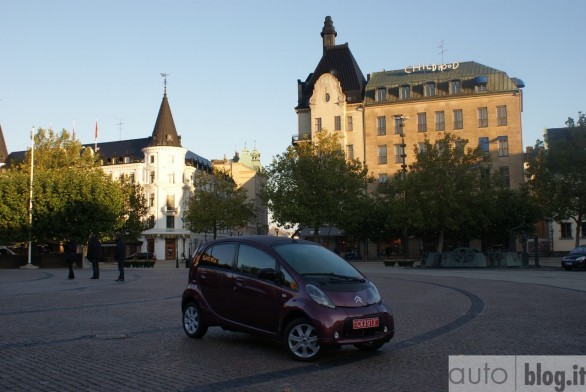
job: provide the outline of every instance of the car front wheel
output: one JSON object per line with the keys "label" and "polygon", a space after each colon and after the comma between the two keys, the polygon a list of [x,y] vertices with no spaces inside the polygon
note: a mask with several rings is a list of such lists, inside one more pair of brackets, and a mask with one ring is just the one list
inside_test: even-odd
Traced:
{"label": "car front wheel", "polygon": [[183,327],[185,332],[189,337],[194,338],[199,338],[203,337],[206,333],[208,328],[202,320],[201,316],[201,312],[198,306],[195,302],[190,302],[184,307],[183,312]]}
{"label": "car front wheel", "polygon": [[318,340],[317,331],[307,319],[300,318],[291,322],[286,328],[284,336],[284,343],[289,353],[295,360],[302,361],[312,361],[317,357],[320,350],[320,346]]}

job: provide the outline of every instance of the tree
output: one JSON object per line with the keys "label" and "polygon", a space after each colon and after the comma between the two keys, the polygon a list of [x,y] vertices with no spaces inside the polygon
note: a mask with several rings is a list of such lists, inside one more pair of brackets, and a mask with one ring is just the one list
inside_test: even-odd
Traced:
{"label": "tree", "polygon": [[422,149],[415,147],[417,161],[410,165],[407,173],[398,173],[393,180],[398,185],[394,188],[403,192],[404,204],[403,219],[413,233],[423,237],[432,233],[437,237],[437,252],[442,253],[446,234],[451,234],[461,239],[471,239],[478,235],[478,220],[481,168],[489,158],[478,148],[466,148],[468,141],[457,137],[448,133],[433,144],[426,138]]}
{"label": "tree", "polygon": [[530,190],[541,203],[548,218],[558,222],[570,219],[576,223],[575,234],[575,246],[579,246],[580,233],[583,223],[586,219],[586,173],[584,169],[586,162],[586,115],[580,111],[577,122],[570,118],[566,121],[567,128],[548,134],[547,139],[547,149],[543,142],[538,141],[528,157],[528,167],[526,173],[528,186]]}
{"label": "tree", "polygon": [[135,241],[139,238],[142,232],[148,229],[150,225],[147,217],[149,208],[143,187],[139,184],[133,184],[125,177],[121,182],[123,193],[126,197],[124,199],[124,205],[122,214],[119,218],[117,231],[121,233],[124,238],[128,240]]}
{"label": "tree", "polygon": [[194,183],[195,188],[193,196],[188,200],[186,213],[184,217],[185,226],[194,233],[213,233],[213,239],[217,238],[218,231],[226,229],[235,229],[246,226],[250,219],[254,217],[254,202],[248,201],[246,189],[237,187],[233,180],[225,173],[217,172],[212,175],[205,173],[201,173],[195,178]]}
{"label": "tree", "polygon": [[32,228],[29,222],[29,188],[31,160],[31,151],[26,152],[23,163],[16,163],[5,171],[0,178],[2,185],[0,204],[0,232],[13,242],[24,242],[30,239],[37,242],[62,241],[70,238],[82,243],[92,231],[97,234],[112,233],[122,213],[124,196],[119,185],[102,171],[91,149],[83,149],[78,140],[72,140],[68,132],[64,130],[59,134],[39,129],[34,136],[34,172],[32,210]]}
{"label": "tree", "polygon": [[312,229],[316,237],[321,226],[336,226],[343,229],[352,227],[351,217],[356,212],[352,209],[361,204],[368,184],[372,179],[368,174],[368,168],[358,160],[347,160],[341,146],[338,135],[324,130],[316,134],[315,140],[299,141],[295,146],[289,146],[283,154],[278,155],[266,170],[267,181],[262,195],[273,215],[273,219],[280,225],[289,228],[293,226],[308,227]]}

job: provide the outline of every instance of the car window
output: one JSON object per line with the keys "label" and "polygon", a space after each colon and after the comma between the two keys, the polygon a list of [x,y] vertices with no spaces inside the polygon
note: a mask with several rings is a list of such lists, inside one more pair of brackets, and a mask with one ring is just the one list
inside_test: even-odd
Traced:
{"label": "car window", "polygon": [[341,275],[349,277],[363,278],[361,274],[347,262],[328,249],[317,245],[305,244],[300,244],[287,244],[274,246],[275,251],[299,274],[332,274]]}
{"label": "car window", "polygon": [[283,287],[293,290],[297,291],[299,287],[299,286],[292,276],[283,268],[281,267],[279,274],[282,284]]}
{"label": "car window", "polygon": [[276,269],[276,260],[265,252],[254,247],[242,244],[241,244],[238,251],[237,267],[237,271],[248,275],[257,276],[260,270],[268,268]]}
{"label": "car window", "polygon": [[231,269],[236,246],[236,244],[232,243],[228,243],[226,244],[221,244],[215,245],[206,249],[202,255],[199,261],[199,265],[219,267],[225,269]]}

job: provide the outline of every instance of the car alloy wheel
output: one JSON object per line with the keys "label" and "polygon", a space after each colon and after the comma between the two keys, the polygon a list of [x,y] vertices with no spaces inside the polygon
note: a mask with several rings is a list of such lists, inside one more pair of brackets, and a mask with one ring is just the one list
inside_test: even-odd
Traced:
{"label": "car alloy wheel", "polygon": [[184,307],[183,314],[183,327],[185,332],[189,337],[194,338],[200,338],[204,336],[207,331],[207,326],[203,322],[201,318],[201,313],[198,306],[195,302],[190,302]]}
{"label": "car alloy wheel", "polygon": [[289,324],[285,332],[285,344],[291,356],[295,359],[301,361],[310,361],[316,358],[320,350],[317,333],[315,329],[308,320],[301,318],[295,320]]}

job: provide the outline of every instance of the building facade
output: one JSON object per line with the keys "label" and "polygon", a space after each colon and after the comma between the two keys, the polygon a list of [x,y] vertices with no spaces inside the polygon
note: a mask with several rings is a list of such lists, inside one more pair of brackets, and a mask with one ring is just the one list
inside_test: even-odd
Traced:
{"label": "building facade", "polygon": [[420,147],[426,138],[432,143],[449,133],[468,141],[468,147],[479,147],[490,154],[492,162],[489,168],[491,173],[499,173],[505,186],[517,189],[524,180],[524,151],[522,139],[523,83],[521,79],[510,77],[504,72],[472,61],[437,64],[417,64],[390,71],[373,72],[365,78],[347,43],[336,45],[336,32],[332,19],[327,16],[321,33],[323,54],[316,68],[304,81],[298,80],[298,102],[295,109],[298,117],[298,128],[293,140],[312,139],[317,132],[326,131],[338,133],[348,158],[358,158],[367,165],[371,174],[381,183],[416,161],[415,150]]}

